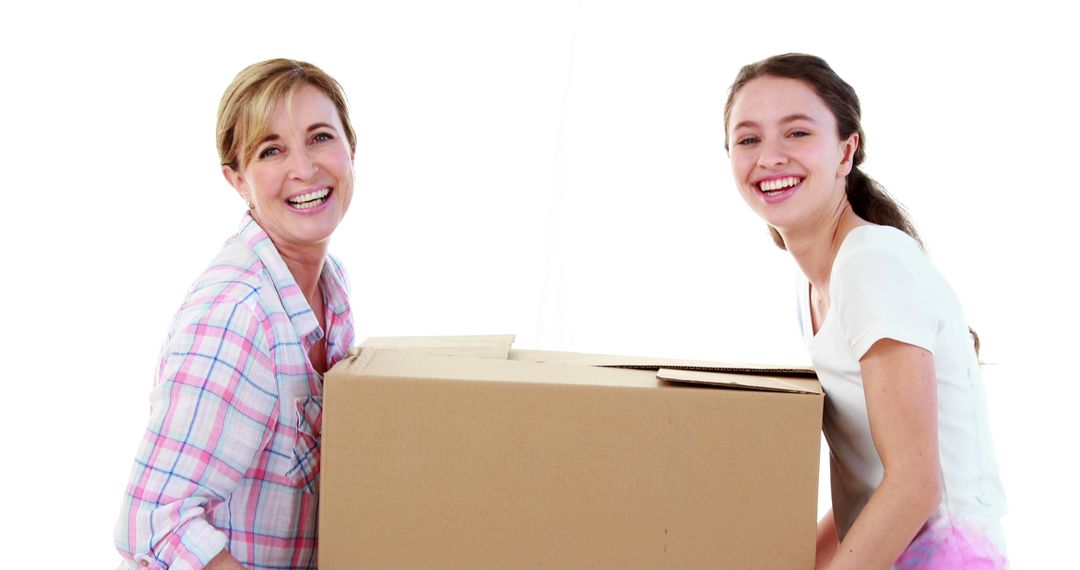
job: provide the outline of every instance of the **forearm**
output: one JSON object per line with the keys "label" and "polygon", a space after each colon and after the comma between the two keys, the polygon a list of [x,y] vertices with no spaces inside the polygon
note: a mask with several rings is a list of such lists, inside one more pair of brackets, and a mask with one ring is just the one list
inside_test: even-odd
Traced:
{"label": "forearm", "polygon": [[921,481],[909,477],[890,480],[887,475],[837,548],[834,557],[828,566],[829,570],[890,568],[901,555],[924,524],[940,503],[940,484],[936,478],[926,477]]}
{"label": "forearm", "polygon": [[819,521],[818,525],[815,568],[819,569],[828,567],[835,555],[838,545],[838,540],[834,517],[831,510]]}

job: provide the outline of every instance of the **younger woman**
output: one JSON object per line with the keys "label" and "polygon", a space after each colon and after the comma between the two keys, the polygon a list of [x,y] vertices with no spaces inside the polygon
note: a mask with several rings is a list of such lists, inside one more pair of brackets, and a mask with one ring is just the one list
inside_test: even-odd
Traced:
{"label": "younger woman", "polygon": [[732,86],[725,108],[725,135],[735,181],[745,201],[769,226],[776,244],[789,251],[807,279],[798,292],[801,323],[812,360],[826,393],[824,431],[831,450],[832,511],[819,522],[818,568],[1005,568],[1007,564],[999,521],[1005,506],[993,452],[975,347],[957,297],[923,253],[917,233],[903,210],[858,168],[865,156],[859,102],[854,90],[819,57],[788,53],[743,67]]}

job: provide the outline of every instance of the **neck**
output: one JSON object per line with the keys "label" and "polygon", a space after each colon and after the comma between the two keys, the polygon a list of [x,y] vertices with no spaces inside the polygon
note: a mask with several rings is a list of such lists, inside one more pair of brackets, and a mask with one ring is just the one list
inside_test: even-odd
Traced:
{"label": "neck", "polygon": [[297,247],[282,243],[274,243],[277,249],[293,277],[310,305],[314,307],[313,301],[317,295],[321,295],[319,291],[319,282],[329,245],[325,242]]}
{"label": "neck", "polygon": [[790,228],[780,231],[786,247],[811,283],[815,290],[821,293],[827,292],[833,263],[844,238],[855,228],[868,223],[855,213],[845,198],[827,219],[798,228]]}

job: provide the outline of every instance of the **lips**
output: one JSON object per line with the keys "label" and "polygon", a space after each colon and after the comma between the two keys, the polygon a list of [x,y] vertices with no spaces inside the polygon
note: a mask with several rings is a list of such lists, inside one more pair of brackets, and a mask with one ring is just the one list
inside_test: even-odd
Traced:
{"label": "lips", "polygon": [[783,202],[798,192],[804,179],[803,177],[794,175],[782,175],[773,177],[759,181],[754,184],[760,192],[760,195],[765,203],[772,204]]}
{"label": "lips", "polygon": [[317,207],[326,202],[332,192],[332,187],[326,187],[319,189],[304,193],[287,199],[288,204],[296,209],[305,210]]}

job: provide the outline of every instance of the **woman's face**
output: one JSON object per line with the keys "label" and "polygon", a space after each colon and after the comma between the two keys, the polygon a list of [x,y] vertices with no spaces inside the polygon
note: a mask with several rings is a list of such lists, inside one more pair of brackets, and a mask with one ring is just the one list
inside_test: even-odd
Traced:
{"label": "woman's face", "polygon": [[792,79],[763,76],[748,82],[736,95],[731,110],[728,137],[733,175],[743,198],[758,215],[781,232],[826,223],[839,212],[845,196],[845,178],[850,171],[858,139],[857,133],[843,141],[838,138],[836,119],[824,102],[806,82]]}
{"label": "woman's face", "polygon": [[305,84],[295,89],[276,104],[266,134],[256,145],[254,154],[238,173],[226,167],[226,176],[237,191],[253,206],[252,215],[278,247],[300,248],[328,240],[349,208],[353,190],[353,158],[338,111],[330,99],[318,88]]}

